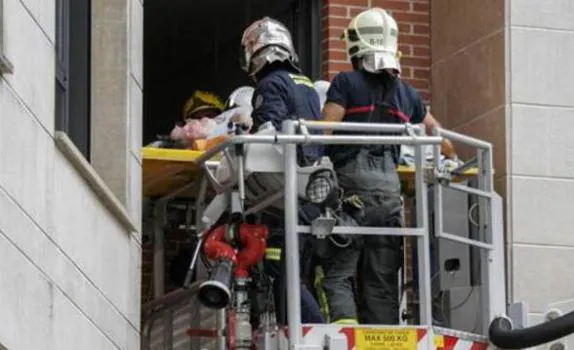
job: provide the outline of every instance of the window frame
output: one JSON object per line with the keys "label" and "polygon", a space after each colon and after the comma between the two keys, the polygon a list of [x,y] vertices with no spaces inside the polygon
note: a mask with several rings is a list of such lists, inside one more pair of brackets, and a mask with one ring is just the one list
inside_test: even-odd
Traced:
{"label": "window frame", "polygon": [[91,0],[56,0],[56,31],[55,50],[56,54],[55,71],[55,130],[67,134],[86,160],[90,161],[91,130]]}
{"label": "window frame", "polygon": [[294,29],[297,40],[297,49],[300,59],[303,58],[304,70],[312,80],[316,80],[321,79],[322,75],[321,67],[322,63],[321,37],[322,33],[321,24],[321,16],[322,0],[295,0],[294,5]]}
{"label": "window frame", "polygon": [[0,75],[7,74],[12,74],[14,69],[12,64],[5,54],[4,43],[4,0],[0,0]]}
{"label": "window frame", "polygon": [[321,16],[322,0],[291,0],[288,2],[282,3],[279,11],[269,11],[276,14],[277,18],[281,21],[289,28],[295,45],[295,49],[299,57],[299,63],[300,67],[307,76],[313,80],[317,80],[322,79],[322,73],[321,69],[322,65],[321,35]]}
{"label": "window frame", "polygon": [[[109,163],[98,161],[102,155],[92,151],[98,150],[98,143],[112,144],[112,147],[128,141],[128,133],[121,135],[121,139],[107,140],[108,133],[99,136],[100,126],[107,126],[112,119],[109,115],[99,115],[97,109],[92,110],[92,103],[96,103],[102,82],[98,80],[98,70],[106,67],[105,63],[97,59],[92,60],[92,45],[102,39],[100,31],[93,30],[91,26],[108,21],[105,10],[91,7],[94,0],[55,0],[56,27],[54,51],[55,55],[55,69],[54,78],[56,110],[54,125],[55,131],[53,136],[56,147],[75,169],[78,175],[86,181],[88,186],[131,236],[139,241],[140,226],[136,224],[127,208],[132,199],[127,189],[129,172],[125,167],[108,167]],[[119,168],[124,180],[124,186],[114,192],[106,181],[106,175],[113,178]],[[128,111],[123,111],[122,116],[126,120]],[[103,100],[108,104],[110,98],[106,96]],[[112,96],[113,101],[124,96]],[[114,40],[105,35],[106,42]],[[127,102],[127,90],[125,98]]]}

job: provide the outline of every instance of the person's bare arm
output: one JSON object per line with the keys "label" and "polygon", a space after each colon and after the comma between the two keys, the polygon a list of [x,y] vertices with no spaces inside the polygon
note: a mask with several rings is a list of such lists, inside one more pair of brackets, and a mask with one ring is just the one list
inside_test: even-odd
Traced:
{"label": "person's bare arm", "polygon": [[[425,126],[427,134],[430,134],[432,129],[436,127],[440,127],[440,124],[434,117],[430,112],[427,112],[424,119],[423,118],[423,123]],[[444,139],[441,145],[441,150],[444,155],[449,158],[455,158],[456,154],[454,147],[449,139]]]}
{"label": "person's bare arm", "polygon": [[430,112],[427,112],[423,120],[423,124],[424,124],[428,135],[429,133],[430,135],[431,130],[436,127],[440,127],[440,124],[434,117]]}
{"label": "person's bare arm", "polygon": [[[336,103],[331,102],[327,102],[324,106],[322,112],[322,120],[328,122],[340,122],[343,120],[345,113],[345,108]],[[332,130],[325,130],[324,133],[327,134],[332,134]]]}

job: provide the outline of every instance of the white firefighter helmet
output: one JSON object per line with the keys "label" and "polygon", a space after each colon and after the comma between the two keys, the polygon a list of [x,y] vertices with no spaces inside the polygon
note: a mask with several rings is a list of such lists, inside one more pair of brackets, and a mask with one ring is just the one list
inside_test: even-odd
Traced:
{"label": "white firefighter helmet", "polygon": [[241,67],[252,77],[262,69],[267,64],[277,61],[287,62],[293,66],[298,71],[298,57],[295,51],[290,32],[282,23],[274,19],[266,17],[254,22],[244,31],[241,42]]}
{"label": "white firefighter helmet", "polygon": [[313,83],[316,91],[319,96],[321,108],[323,108],[324,104],[325,104],[327,92],[330,86],[330,82],[323,80],[318,80]]}
{"label": "white firefighter helmet", "polygon": [[398,27],[396,21],[384,10],[380,8],[371,8],[360,13],[352,19],[348,26],[344,31],[342,38],[346,41],[347,51],[350,58],[359,58],[363,69],[373,73],[378,72],[384,69],[392,69],[400,73],[400,53],[398,50]]}
{"label": "white firefighter helmet", "polygon": [[251,107],[251,104],[254,91],[254,88],[250,86],[241,86],[233,91],[228,98],[225,106],[225,110],[232,109],[236,107]]}

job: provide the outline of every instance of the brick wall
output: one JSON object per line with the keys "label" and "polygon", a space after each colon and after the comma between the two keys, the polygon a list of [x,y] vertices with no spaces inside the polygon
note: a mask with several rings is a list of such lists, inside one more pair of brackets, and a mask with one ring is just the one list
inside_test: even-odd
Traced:
{"label": "brick wall", "polygon": [[142,305],[149,301],[153,300],[153,249],[153,245],[150,241],[146,243],[142,244],[142,270],[141,293],[141,299]]}
{"label": "brick wall", "polygon": [[340,71],[350,70],[351,66],[348,62],[344,41],[340,39],[343,30],[348,24],[352,17],[370,7],[380,7],[390,12],[399,25],[399,48],[402,53],[401,64],[403,78],[413,85],[421,94],[424,100],[428,102],[430,98],[429,80],[430,76],[430,31],[429,0],[325,0],[322,14],[323,34],[322,48],[323,56],[323,73],[324,79],[330,80]]}
{"label": "brick wall", "polygon": [[[165,244],[164,248],[165,260],[165,292],[167,293],[177,288],[178,287],[170,283],[170,276],[169,271],[171,262],[177,253],[183,249],[191,249],[190,240],[187,233],[182,230],[173,229],[165,231]],[[143,304],[154,299],[153,286],[153,243],[149,241],[142,245],[142,267],[141,300]]]}

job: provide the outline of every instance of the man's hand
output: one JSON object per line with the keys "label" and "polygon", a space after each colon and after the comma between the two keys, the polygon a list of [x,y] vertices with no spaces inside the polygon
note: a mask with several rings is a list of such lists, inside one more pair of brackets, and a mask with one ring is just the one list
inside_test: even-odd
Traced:
{"label": "man's hand", "polygon": [[230,118],[233,123],[241,125],[247,128],[247,131],[251,130],[251,129],[253,125],[253,121],[250,114],[246,113],[242,111],[238,111]]}
{"label": "man's hand", "polygon": [[[448,158],[452,159],[456,158],[456,152],[452,143],[447,139],[443,139],[441,146],[441,152]],[[433,128],[440,127],[440,123],[436,120],[430,112],[428,112],[423,120],[423,124],[424,124],[428,134]]]}
{"label": "man's hand", "polygon": [[450,140],[449,140],[445,138],[442,142],[441,147],[441,152],[448,158],[452,159],[456,158],[456,152],[454,147]]}

